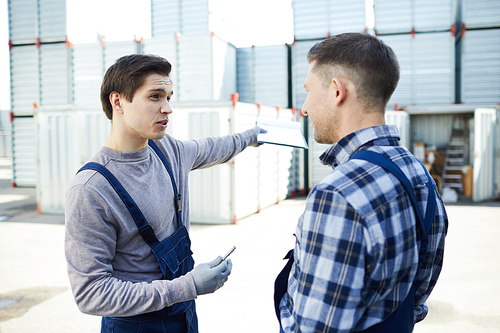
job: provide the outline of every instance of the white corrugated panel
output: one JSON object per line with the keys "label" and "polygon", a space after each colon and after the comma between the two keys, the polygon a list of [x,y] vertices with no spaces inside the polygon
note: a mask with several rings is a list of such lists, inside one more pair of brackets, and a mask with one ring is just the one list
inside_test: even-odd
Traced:
{"label": "white corrugated panel", "polygon": [[37,202],[39,210],[43,213],[64,214],[65,196],[69,184],[80,167],[102,147],[108,138],[110,127],[110,122],[106,117],[103,112],[98,109],[84,109],[72,106],[61,106],[57,107],[42,107],[38,109],[36,114],[37,172]]}
{"label": "white corrugated panel", "polygon": [[[280,147],[276,145],[265,144],[259,147],[259,207],[264,208],[276,203],[279,201],[279,193],[278,186],[279,182],[278,177],[278,154]],[[276,119],[278,116],[278,112],[276,108],[265,106],[261,106],[259,113],[259,117]]]}
{"label": "white corrugated panel", "polygon": [[178,47],[178,95],[178,100],[183,101],[199,101],[203,100],[208,101],[213,99],[214,90],[213,83],[213,72],[212,59],[213,55],[212,48],[212,37],[208,34],[183,35],[179,38]]}
{"label": "white corrugated panel", "polygon": [[[300,185],[300,181],[299,177],[303,176],[303,168],[301,175],[300,171],[301,171],[299,163],[299,154],[303,153],[303,149],[282,146],[278,146],[278,159],[277,164],[278,180],[278,200],[283,200],[290,196],[300,193],[300,190],[303,189],[303,183],[301,189]],[[278,112],[278,119],[285,121],[297,121],[296,116],[296,111],[289,109],[280,109]]]}
{"label": "white corrugated panel", "polygon": [[293,15],[294,37],[296,41],[306,39],[311,39],[326,38],[329,33],[329,22],[331,21],[330,14],[329,0],[292,0]]}
{"label": "white corrugated panel", "polygon": [[209,7],[208,0],[180,0],[180,23],[181,29],[180,31],[184,34],[191,34],[193,33],[198,34],[205,33],[209,31]]}
{"label": "white corrugated panel", "polygon": [[413,27],[412,8],[412,4],[413,0],[400,0],[396,1],[392,0],[377,0],[374,5],[375,30],[378,34],[407,33],[411,32]]}
{"label": "white corrugated panel", "polygon": [[83,44],[75,44],[73,47],[73,86],[73,101],[75,105],[100,105],[100,88],[104,72],[104,68],[103,49],[101,44],[96,42],[97,43]]}
{"label": "white corrugated panel", "polygon": [[9,39],[13,44],[20,43],[35,43],[37,36],[37,0],[8,0],[9,18]]}
{"label": "white corrugated panel", "polygon": [[497,196],[498,191],[495,187],[496,173],[495,165],[496,161],[495,155],[498,151],[496,133],[498,118],[498,111],[495,107],[491,109],[476,109],[474,117],[474,153],[473,178],[473,201],[480,201],[489,200]]}
{"label": "white corrugated panel", "polygon": [[465,103],[500,103],[500,29],[486,29],[484,30],[468,30],[463,37],[462,46],[461,83],[461,100]]}
{"label": "white corrugated panel", "polygon": [[23,45],[21,46],[15,46],[11,48],[10,53],[11,92],[11,104],[14,115],[33,115],[33,103],[39,103],[39,51],[35,45]]}
{"label": "white corrugated panel", "polygon": [[443,32],[441,33],[428,33],[416,34],[413,40],[413,44],[414,84],[414,99],[413,103],[417,105],[436,104],[452,104],[455,100],[455,57],[454,36],[449,32]]}
{"label": "white corrugated panel", "polygon": [[[411,142],[417,142],[421,141],[426,143],[426,145],[433,145],[438,147],[448,143],[450,141],[454,114],[426,114],[422,115],[411,115]],[[439,112],[438,107],[435,112]]]}
{"label": "white corrugated panel", "polygon": [[59,41],[65,41],[67,36],[66,19],[66,0],[38,0],[39,18],[39,35],[41,43]]}
{"label": "white corrugated panel", "polygon": [[[330,6],[329,33],[332,35],[348,32],[364,32],[366,28],[366,11],[365,0],[354,0],[349,1],[339,0],[330,0]],[[311,20],[315,20],[317,18],[311,18]],[[322,35],[317,37],[323,37]]]}
{"label": "white corrugated panel", "polygon": [[151,0],[151,29],[152,37],[169,37],[173,38],[175,33],[180,32],[180,0],[171,0],[167,1],[161,0]]}
{"label": "white corrugated panel", "polygon": [[106,42],[103,48],[104,50],[104,67],[106,71],[118,58],[127,55],[134,54],[138,53],[138,47],[136,41],[117,41],[113,42]]}
{"label": "white corrugated panel", "polygon": [[396,125],[398,129],[400,136],[401,140],[400,141],[400,145],[410,150],[410,141],[411,137],[410,128],[410,117],[408,113],[404,111],[391,111],[387,110],[389,111],[385,111],[385,118],[386,124],[391,125]]}
{"label": "white corrugated panel", "polygon": [[467,28],[496,28],[500,27],[500,1],[496,0],[463,0],[462,10],[463,10],[462,16],[462,20],[465,24]]}
{"label": "white corrugated panel", "polygon": [[[234,158],[234,178],[235,182],[234,193],[235,193],[234,202],[235,211],[233,221],[235,222],[239,219],[252,214],[258,211],[260,206],[259,189],[259,164],[260,148],[249,147]],[[247,130],[255,125],[256,118],[258,114],[258,109],[255,104],[237,103],[233,114],[234,116],[232,123],[232,132],[237,133]]]}
{"label": "white corrugated panel", "polygon": [[33,116],[23,116],[19,117],[14,117],[12,125],[12,150],[13,154],[12,158],[13,170],[13,182],[15,186],[24,187],[32,187],[36,186],[36,155],[35,132],[35,122]]}
{"label": "white corrugated panel", "polygon": [[313,41],[297,41],[293,43],[292,50],[292,73],[293,81],[292,79],[293,89],[293,106],[299,110],[301,109],[305,100],[307,96],[307,93],[303,86],[304,81],[307,76],[309,65],[307,59],[307,55],[309,51],[315,44],[322,40],[315,40]]}
{"label": "white corrugated panel", "polygon": [[[232,193],[232,187],[234,182],[231,178],[234,167],[228,163],[202,170],[195,170],[190,174],[189,191],[190,208],[191,221],[196,222],[217,223],[221,221],[233,221]],[[202,139],[206,137],[210,137],[226,135],[230,133],[229,118],[229,108],[198,109],[194,108],[180,111],[188,114],[188,124],[189,128],[188,135],[190,139]]]}
{"label": "white corrugated panel", "polygon": [[255,98],[252,102],[261,103],[265,105],[287,107],[288,105],[288,45],[277,45],[275,46],[265,46],[255,47],[253,50],[254,59],[253,63],[255,88]]}
{"label": "white corrugated panel", "polygon": [[180,37],[178,43],[178,88],[180,101],[196,101],[227,100],[236,90],[236,50],[234,46],[223,41],[217,37],[208,33],[203,34],[187,35],[185,34]]}
{"label": "white corrugated panel", "polygon": [[239,101],[247,103],[251,103],[255,102],[255,93],[254,95],[255,87],[254,77],[253,60],[253,47],[245,47],[243,48],[237,48],[237,70],[237,91],[239,94]]}
{"label": "white corrugated panel", "polygon": [[412,36],[407,34],[403,34],[401,35],[389,35],[379,36],[380,39],[394,51],[398,60],[400,68],[400,79],[396,88],[387,106],[390,109],[399,108],[403,106],[410,105],[413,103],[413,79],[412,56]]}
{"label": "white corrugated panel", "polygon": [[414,20],[413,26],[417,32],[430,31],[449,31],[454,23],[453,6],[453,0],[413,0]]}
{"label": "white corrugated panel", "polygon": [[168,60],[172,66],[172,70],[170,74],[170,78],[173,84],[174,94],[171,100],[172,102],[177,100],[177,91],[178,87],[177,74],[177,43],[173,34],[170,36],[162,36],[144,40],[142,49],[144,54],[153,54],[158,55]]}
{"label": "white corrugated panel", "polygon": [[12,157],[12,137],[10,117],[10,110],[1,110],[0,113],[0,157]]}
{"label": "white corrugated panel", "polygon": [[71,49],[66,46],[66,43],[55,43],[51,44],[41,44],[40,49],[40,105],[66,105],[72,102],[71,80]]}

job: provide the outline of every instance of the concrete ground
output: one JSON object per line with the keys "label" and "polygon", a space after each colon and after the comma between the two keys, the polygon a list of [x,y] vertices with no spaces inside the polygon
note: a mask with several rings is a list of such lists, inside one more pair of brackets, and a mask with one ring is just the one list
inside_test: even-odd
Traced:
{"label": "concrete ground", "polygon": [[[63,249],[64,231],[64,216],[38,215],[35,210],[35,189],[10,187],[10,160],[0,158],[0,333],[42,332],[53,333],[70,333],[99,332],[100,318],[81,314],[74,303],[67,278]],[[233,263],[233,272],[224,287],[212,295],[201,296],[197,301],[201,333],[245,333],[249,332],[274,333],[279,331],[274,313],[272,296],[274,279],[284,264],[281,259],[294,243],[293,235],[297,220],[303,210],[304,198],[285,201],[265,209],[260,213],[241,220],[235,225],[192,225],[191,235],[195,260],[199,263],[209,261],[224,253],[234,244],[237,248],[231,256]],[[500,332],[500,286],[498,278],[500,273],[500,202],[447,206],[450,224],[445,253],[445,265],[439,281],[428,302],[430,313],[424,321],[416,325],[415,333],[441,333]]]}

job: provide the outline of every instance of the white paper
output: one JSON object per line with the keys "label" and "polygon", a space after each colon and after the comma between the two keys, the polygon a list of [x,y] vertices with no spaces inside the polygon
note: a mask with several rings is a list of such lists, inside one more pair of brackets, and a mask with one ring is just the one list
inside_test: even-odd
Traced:
{"label": "white paper", "polygon": [[257,126],[268,131],[265,133],[260,133],[257,138],[259,143],[267,143],[294,147],[308,149],[307,143],[301,131],[301,124],[298,122],[278,120],[274,119],[258,117],[257,120]]}

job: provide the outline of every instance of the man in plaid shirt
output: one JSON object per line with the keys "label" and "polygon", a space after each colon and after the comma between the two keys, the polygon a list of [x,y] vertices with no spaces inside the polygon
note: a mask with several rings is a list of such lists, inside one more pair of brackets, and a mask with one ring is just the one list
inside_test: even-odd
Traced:
{"label": "man in plaid shirt", "polygon": [[[350,158],[355,152],[362,150],[372,151],[387,157],[396,164],[410,181],[419,207],[425,216],[429,194],[427,186],[429,179],[423,166],[408,150],[400,146],[397,127],[385,125],[384,110],[399,80],[399,66],[393,50],[374,36],[350,33],[338,35],[317,44],[308,53],[309,70],[303,87],[309,92],[302,110],[313,123],[314,137],[317,142],[332,145],[320,157],[321,162],[334,170],[312,190],[307,199],[305,211],[299,220],[296,231],[296,242],[291,269],[286,282],[287,290],[283,297],[277,297],[277,312],[282,332],[412,332],[414,323],[425,318],[428,311],[425,302],[436,283],[442,267],[444,243],[448,222],[445,208],[434,183],[436,207],[428,237],[427,247],[423,250],[416,229],[417,219],[408,193],[395,176],[374,163]],[[408,297],[410,315],[405,318],[396,314],[410,293],[416,281],[413,300]],[[387,329],[390,320],[393,328],[404,324],[408,329]],[[419,265],[419,252],[426,250],[427,255]]]}

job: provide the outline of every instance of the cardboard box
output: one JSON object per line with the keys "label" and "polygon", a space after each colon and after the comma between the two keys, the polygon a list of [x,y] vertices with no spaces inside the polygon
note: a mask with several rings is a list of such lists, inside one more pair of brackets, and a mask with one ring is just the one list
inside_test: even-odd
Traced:
{"label": "cardboard box", "polygon": [[471,167],[464,167],[467,169],[466,173],[462,175],[463,187],[463,191],[465,196],[472,196],[473,194],[473,168]]}

